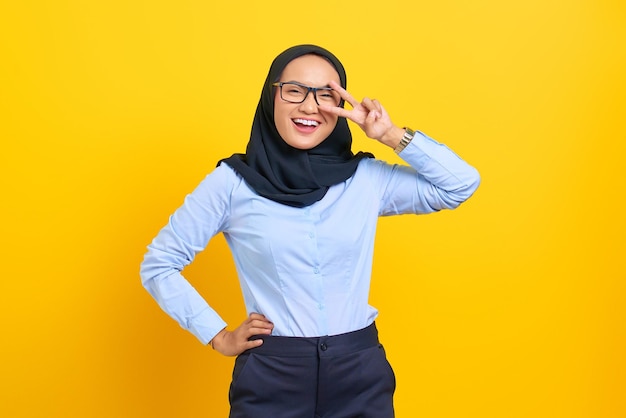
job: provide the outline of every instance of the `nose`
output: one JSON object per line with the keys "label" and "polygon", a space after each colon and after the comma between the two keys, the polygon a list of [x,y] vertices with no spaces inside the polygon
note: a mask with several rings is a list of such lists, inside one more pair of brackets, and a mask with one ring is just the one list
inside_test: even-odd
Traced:
{"label": "nose", "polygon": [[318,104],[316,99],[315,94],[313,91],[309,91],[306,96],[304,101],[300,104],[302,110],[308,113],[317,113],[318,108]]}

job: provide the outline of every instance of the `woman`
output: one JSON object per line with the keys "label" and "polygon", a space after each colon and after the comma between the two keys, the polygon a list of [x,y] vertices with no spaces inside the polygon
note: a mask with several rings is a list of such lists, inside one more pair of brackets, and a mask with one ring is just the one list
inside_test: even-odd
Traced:
{"label": "woman", "polygon": [[[374,321],[378,311],[368,304],[368,298],[376,223],[379,216],[409,213],[419,214],[455,208],[472,195],[479,183],[479,173],[444,146],[420,133],[394,125],[380,102],[366,98],[360,103],[346,91],[346,76],[342,64],[328,50],[312,45],[300,45],[284,51],[273,62],[263,88],[246,152],[224,159],[187,198],[150,245],[141,268],[142,283],[166,312],[203,342],[224,355],[237,356],[230,391],[231,417],[392,417],[395,379],[378,339]],[[223,232],[233,254],[249,318],[232,330],[179,273],[216,233]],[[367,136],[395,149],[410,166],[386,164],[367,153],[353,154],[347,118],[361,128]],[[399,256],[408,255],[411,250],[398,248]]]}

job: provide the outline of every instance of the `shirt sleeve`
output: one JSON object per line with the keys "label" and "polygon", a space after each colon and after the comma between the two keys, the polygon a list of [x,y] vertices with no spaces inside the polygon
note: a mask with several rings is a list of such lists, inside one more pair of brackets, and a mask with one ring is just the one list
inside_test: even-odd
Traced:
{"label": "shirt sleeve", "polygon": [[193,261],[196,254],[204,249],[212,237],[224,229],[228,221],[230,210],[230,194],[235,176],[230,168],[222,164],[204,179],[193,192],[186,197],[182,206],[171,215],[168,223],[157,235],[149,246],[140,268],[142,284],[158,303],[163,310],[179,323],[182,328],[188,330],[204,344],[208,344],[213,337],[227,325],[189,282],[181,274],[182,269]]}
{"label": "shirt sleeve", "polygon": [[480,184],[480,176],[477,170],[460,158],[446,146],[432,139],[420,132],[416,132],[414,138],[399,155],[410,165],[387,165],[381,177],[382,181],[382,196],[379,214],[383,216],[411,213],[420,214],[435,212],[444,209],[454,209],[471,197]]}

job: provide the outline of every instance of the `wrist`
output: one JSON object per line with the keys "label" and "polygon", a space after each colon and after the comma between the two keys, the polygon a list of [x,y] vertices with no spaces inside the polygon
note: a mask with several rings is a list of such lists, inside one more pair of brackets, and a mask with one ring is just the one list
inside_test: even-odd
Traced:
{"label": "wrist", "polygon": [[400,143],[406,130],[395,125],[394,125],[380,138],[380,142],[392,148],[392,149],[396,149]]}
{"label": "wrist", "polygon": [[219,345],[227,332],[226,328],[224,328],[210,340],[209,345],[210,345],[212,349],[216,350],[216,345]]}
{"label": "wrist", "polygon": [[400,154],[412,140],[415,134],[415,132],[409,128],[405,126],[403,135],[399,143],[394,149],[395,153]]}

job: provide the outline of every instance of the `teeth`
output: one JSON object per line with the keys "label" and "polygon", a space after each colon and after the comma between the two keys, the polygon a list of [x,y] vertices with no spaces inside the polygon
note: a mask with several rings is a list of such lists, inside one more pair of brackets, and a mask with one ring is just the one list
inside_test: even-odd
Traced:
{"label": "teeth", "polygon": [[294,122],[300,124],[302,124],[308,126],[318,126],[319,124],[318,122],[313,120],[299,119],[294,119]]}

